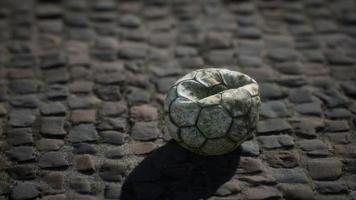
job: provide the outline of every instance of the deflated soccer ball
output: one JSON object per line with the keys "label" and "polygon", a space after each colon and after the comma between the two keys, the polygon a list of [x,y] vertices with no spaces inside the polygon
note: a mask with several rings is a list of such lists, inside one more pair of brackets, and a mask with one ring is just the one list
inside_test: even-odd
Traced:
{"label": "deflated soccer ball", "polygon": [[228,153],[234,150],[243,142],[252,135],[255,130],[256,124],[258,120],[258,110],[260,105],[259,88],[255,80],[242,73],[225,69],[213,68],[195,70],[177,81],[170,89],[168,93],[164,104],[166,129],[174,139],[183,147],[195,153],[206,155],[220,155]]}

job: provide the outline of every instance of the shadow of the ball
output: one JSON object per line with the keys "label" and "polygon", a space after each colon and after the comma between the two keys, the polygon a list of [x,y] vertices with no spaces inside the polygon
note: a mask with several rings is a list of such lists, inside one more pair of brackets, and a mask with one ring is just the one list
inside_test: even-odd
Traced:
{"label": "shadow of the ball", "polygon": [[223,184],[232,178],[239,164],[241,151],[239,148],[228,154],[217,156],[203,156],[192,153],[181,147],[175,141],[170,141],[165,145],[156,150],[146,157],[128,176],[122,186],[121,195],[121,200],[191,200],[204,199],[214,194],[217,189]]}

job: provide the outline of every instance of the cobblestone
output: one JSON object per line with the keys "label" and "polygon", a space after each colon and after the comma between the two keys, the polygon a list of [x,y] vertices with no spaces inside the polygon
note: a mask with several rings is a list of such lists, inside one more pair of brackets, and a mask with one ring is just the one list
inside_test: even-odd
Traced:
{"label": "cobblestone", "polygon": [[[73,199],[77,200],[118,199],[126,200],[143,199],[217,199],[300,199],[304,200],[333,199],[356,199],[356,152],[355,139],[356,89],[355,84],[356,18],[354,1],[306,0],[282,1],[275,0],[215,1],[160,0],[140,1],[88,0],[64,1],[52,1],[36,0],[18,1],[2,0],[0,4],[0,199],[26,200],[31,199],[56,200]],[[165,93],[179,77],[196,69],[209,67],[226,68],[247,74],[259,83],[262,103],[257,131],[235,151],[227,155],[207,157],[195,155],[171,141],[169,131],[164,128],[163,118]],[[177,120],[187,125],[195,121],[183,116]],[[187,137],[189,128],[185,128],[183,136]],[[177,131],[172,123],[168,129]],[[198,144],[205,141],[194,141]]]}

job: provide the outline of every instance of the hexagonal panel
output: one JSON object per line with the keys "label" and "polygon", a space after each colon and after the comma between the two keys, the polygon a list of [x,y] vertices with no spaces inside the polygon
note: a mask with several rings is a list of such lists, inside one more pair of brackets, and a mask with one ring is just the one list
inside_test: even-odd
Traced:
{"label": "hexagonal panel", "polygon": [[190,100],[183,97],[178,97],[177,99],[173,101],[170,108],[170,112],[171,118],[176,125],[181,126],[190,126],[195,125],[200,109],[201,109],[197,102],[194,102]]}
{"label": "hexagonal panel", "polygon": [[225,135],[229,128],[232,121],[232,119],[225,109],[219,105],[220,106],[214,106],[203,108],[202,109],[201,113],[200,113],[197,125],[198,127],[207,138],[215,138],[220,137]]}
{"label": "hexagonal panel", "polygon": [[229,131],[228,136],[233,140],[237,142],[240,142],[249,132],[249,120],[248,116],[244,116],[240,118],[237,118],[233,119],[232,125]]}
{"label": "hexagonal panel", "polygon": [[185,75],[176,81],[174,85],[178,85],[179,83],[183,81],[188,80],[194,79],[197,72],[196,71],[192,71],[194,72],[191,72]]}
{"label": "hexagonal panel", "polygon": [[169,116],[169,114],[165,115],[165,130],[169,133],[171,137],[177,141],[180,141],[179,134],[178,136],[179,132],[178,133],[179,129],[171,120]]}
{"label": "hexagonal panel", "polygon": [[214,95],[219,93],[228,89],[225,85],[221,84],[214,86],[209,88],[208,95]]}
{"label": "hexagonal panel", "polygon": [[200,99],[205,98],[207,95],[207,90],[208,90],[205,86],[198,82],[193,80],[186,80],[188,81],[183,81],[177,85],[177,92],[179,96],[184,97],[191,100],[196,101]]}
{"label": "hexagonal panel", "polygon": [[192,148],[200,148],[206,139],[205,138],[196,127],[185,127],[180,129],[180,135],[182,139],[183,143]]}
{"label": "hexagonal panel", "polygon": [[226,138],[220,138],[218,139],[208,139],[201,149],[201,152],[208,155],[219,155],[224,154],[230,152],[234,150],[236,146],[235,143],[230,140]]}
{"label": "hexagonal panel", "polygon": [[247,114],[251,106],[251,98],[249,94],[246,90],[236,89],[230,89],[232,90],[227,90],[222,93],[222,104],[233,116],[234,117],[241,116]]}
{"label": "hexagonal panel", "polygon": [[171,103],[171,102],[175,100],[176,97],[177,99],[177,93],[176,91],[177,87],[175,86],[173,87],[169,90],[167,95],[165,99],[164,106],[164,111],[167,112],[169,111],[169,107]]}
{"label": "hexagonal panel", "polygon": [[221,100],[221,94],[217,94],[215,95],[209,96],[198,101],[199,105],[203,107],[212,106],[212,105],[216,105],[220,104]]}
{"label": "hexagonal panel", "polygon": [[211,87],[217,85],[218,85],[222,82],[221,78],[219,74],[216,70],[212,69],[211,68],[208,72],[207,70],[198,71],[195,78],[196,80],[207,87]]}

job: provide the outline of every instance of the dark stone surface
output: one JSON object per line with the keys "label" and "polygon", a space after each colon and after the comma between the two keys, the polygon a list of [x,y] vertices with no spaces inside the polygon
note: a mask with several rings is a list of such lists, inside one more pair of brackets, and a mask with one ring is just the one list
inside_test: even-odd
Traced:
{"label": "dark stone surface", "polygon": [[39,159],[39,164],[38,162],[39,167],[44,168],[65,168],[69,166],[69,163],[66,157],[65,153],[59,152],[48,152],[43,154],[42,154]]}
{"label": "dark stone surface", "polygon": [[[356,111],[356,61],[354,54],[356,45],[356,3],[350,0],[328,1],[315,0],[301,1],[234,1],[230,0],[200,1],[175,0],[125,1],[106,0],[94,1],[81,0],[71,1],[12,1],[0,1],[0,199],[23,200],[31,199],[58,200],[140,199],[157,200],[165,199],[180,200],[212,199],[216,200],[257,199],[347,200],[356,199],[356,147],[355,143]],[[203,157],[193,154],[174,143],[163,121],[163,104],[168,90],[177,79],[194,70],[209,67],[225,68],[246,73],[259,83],[262,105],[257,130],[233,153],[222,156]]]}
{"label": "dark stone surface", "polygon": [[93,141],[97,140],[98,136],[97,132],[94,126],[90,124],[81,124],[73,127],[72,128],[69,132],[68,138],[69,140],[70,141],[74,143],[77,142],[82,142]]}
{"label": "dark stone surface", "polygon": [[[311,177],[316,180],[336,180],[341,175],[342,171],[342,165],[341,161],[336,158],[321,158],[319,159],[314,159],[308,160],[307,167],[308,170]],[[322,170],[326,168],[329,170]]]}
{"label": "dark stone surface", "polygon": [[39,187],[36,185],[32,183],[27,182],[21,183],[20,182],[16,185],[15,185],[12,191],[11,196],[14,200],[18,200],[33,199],[39,196],[40,194]]}

